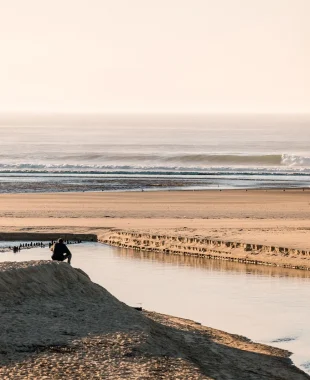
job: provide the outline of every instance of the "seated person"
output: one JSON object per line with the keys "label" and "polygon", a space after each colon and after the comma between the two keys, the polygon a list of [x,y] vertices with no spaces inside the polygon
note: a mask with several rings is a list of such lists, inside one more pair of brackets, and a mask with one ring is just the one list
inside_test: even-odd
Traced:
{"label": "seated person", "polygon": [[71,264],[72,253],[71,255],[71,253],[65,244],[64,245],[63,239],[60,238],[54,245],[50,248],[53,253],[52,257],[52,260],[61,261],[68,259],[68,263]]}

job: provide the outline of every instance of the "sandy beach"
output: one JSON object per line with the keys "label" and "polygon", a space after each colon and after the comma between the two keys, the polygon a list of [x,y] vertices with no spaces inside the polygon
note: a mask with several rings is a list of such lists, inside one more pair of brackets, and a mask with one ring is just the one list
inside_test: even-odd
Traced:
{"label": "sandy beach", "polygon": [[[125,378],[137,378],[224,379],[260,379],[264,376],[269,379],[305,379],[309,377],[290,364],[289,352],[249,342],[247,339],[197,325],[193,322],[152,313],[138,314],[113,298],[115,310],[111,313],[94,307],[94,300],[86,301],[87,297],[102,297],[89,282],[90,294],[68,285],[68,294],[64,287],[42,303],[43,291],[49,292],[48,283],[40,290],[32,283],[24,292],[18,288],[16,294],[3,296],[3,289],[8,289],[2,277],[1,299],[7,319],[2,322],[7,328],[2,338],[7,346],[1,355],[2,366],[1,373],[3,379],[51,376],[55,378]],[[301,190],[236,191],[132,192],[120,193],[0,194],[0,239],[39,239],[78,234],[86,239],[96,238],[109,244],[132,248],[198,256],[214,254],[223,259],[232,258],[254,260],[281,265],[310,267],[309,255],[310,245],[310,190]],[[53,308],[55,317],[76,319],[72,328],[61,327],[58,322],[51,327],[43,315],[41,334],[34,333],[33,321],[39,317],[38,301],[47,308]],[[41,279],[43,268],[51,268],[39,263],[22,269]],[[98,323],[101,313],[108,313],[109,323],[99,323],[98,332],[90,322]],[[10,277],[13,272],[19,277],[18,267],[0,269],[9,274],[6,280],[14,283],[15,279]],[[17,298],[22,295],[28,296],[27,302],[18,306]],[[85,324],[82,332],[78,327],[82,320],[90,320],[89,324]],[[74,281],[87,281],[75,272]],[[52,278],[57,273],[49,270],[45,273]],[[126,331],[126,325],[135,326],[134,331]],[[13,309],[16,314],[12,321],[9,316]],[[20,340],[26,329],[28,336]],[[27,308],[29,317],[22,317]],[[72,302],[65,313],[69,298]],[[18,331],[13,338],[11,329]],[[86,307],[87,301],[93,304]],[[58,297],[64,291],[64,297]]]}
{"label": "sandy beach", "polygon": [[[0,225],[3,239],[14,232],[26,237],[28,233],[92,233],[104,240],[108,241],[115,231],[123,231],[149,235],[209,239],[213,241],[265,246],[264,252],[258,252],[257,260],[272,247],[279,247],[296,250],[291,253],[289,264],[308,265],[308,252],[303,255],[297,252],[310,250],[310,190],[262,190],[200,191],[158,192],[69,193],[31,194],[0,194]],[[273,251],[269,258],[275,257]],[[283,261],[286,255],[280,255]]]}

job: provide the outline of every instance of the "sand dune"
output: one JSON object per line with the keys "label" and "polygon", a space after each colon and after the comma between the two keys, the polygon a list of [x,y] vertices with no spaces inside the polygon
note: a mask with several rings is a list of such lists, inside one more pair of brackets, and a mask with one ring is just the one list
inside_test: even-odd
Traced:
{"label": "sand dune", "polygon": [[0,375],[2,379],[22,379],[45,378],[61,379],[76,378],[103,379],[138,379],[142,378],[157,379],[260,379],[264,377],[271,379],[306,379],[310,377],[291,365],[288,352],[251,342],[244,338],[197,325],[195,322],[148,312],[142,313],[133,309],[119,301],[103,288],[91,282],[85,273],[64,263],[42,262],[6,263],[0,265],[0,302],[1,307],[0,322],[2,327],[0,338]]}

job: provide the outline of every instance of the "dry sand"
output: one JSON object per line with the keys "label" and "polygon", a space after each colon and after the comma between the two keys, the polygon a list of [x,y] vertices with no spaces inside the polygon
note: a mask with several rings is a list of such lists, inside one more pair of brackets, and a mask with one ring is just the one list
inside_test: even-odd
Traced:
{"label": "dry sand", "polygon": [[[26,238],[28,233],[42,232],[59,234],[70,233],[94,233],[104,241],[112,243],[115,230],[157,236],[167,235],[170,237],[207,238],[213,241],[263,245],[269,252],[253,249],[250,259],[277,264],[310,268],[310,254],[301,255],[298,251],[310,251],[310,190],[297,190],[252,190],[153,192],[99,193],[10,194],[0,194],[0,229],[3,238],[14,237],[11,232],[20,232],[19,238]],[[232,250],[228,247],[220,256],[244,259],[249,255],[243,250]],[[297,250],[287,254],[278,253],[270,247],[281,247]],[[170,242],[164,241],[162,246],[172,251],[177,251]],[[213,251],[223,251],[212,244],[209,248]],[[136,242],[132,241],[128,246],[136,246]]]}
{"label": "dry sand", "polygon": [[87,232],[99,228],[140,229],[158,232],[186,227],[191,229],[199,234],[247,242],[294,247],[302,249],[310,249],[310,190],[270,190],[266,191],[254,190],[221,191],[142,192],[110,193],[63,193],[41,194],[0,194],[0,227],[2,231],[26,231],[32,227],[42,230],[57,229],[61,231],[63,227]]}
{"label": "dry sand", "polygon": [[240,380],[263,379],[309,379],[310,377],[292,365],[286,351],[251,342],[245,338],[198,325],[194,322],[149,312],[141,313],[120,302],[103,288],[91,282],[85,273],[66,264],[45,261],[33,262],[23,263],[5,263],[0,265],[0,321],[1,325],[0,344],[0,379],[163,379],[236,379]]}

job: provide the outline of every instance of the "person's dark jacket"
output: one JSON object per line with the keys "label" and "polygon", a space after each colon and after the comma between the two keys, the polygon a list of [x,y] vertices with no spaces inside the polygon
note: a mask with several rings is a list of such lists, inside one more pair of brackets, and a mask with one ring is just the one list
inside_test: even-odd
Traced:
{"label": "person's dark jacket", "polygon": [[67,247],[64,243],[60,243],[58,242],[54,244],[53,248],[53,252],[52,259],[55,260],[62,261],[63,259],[63,255],[66,254],[71,254],[71,253]]}

